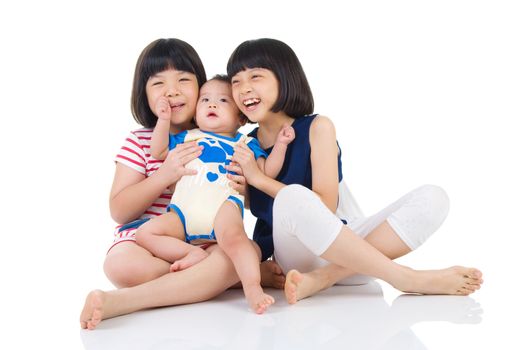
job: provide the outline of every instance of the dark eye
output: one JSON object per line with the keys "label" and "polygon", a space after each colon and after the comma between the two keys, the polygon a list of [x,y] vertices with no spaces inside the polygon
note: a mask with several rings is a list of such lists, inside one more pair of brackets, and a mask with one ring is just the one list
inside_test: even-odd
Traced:
{"label": "dark eye", "polygon": [[235,85],[239,83],[239,81],[237,80],[232,80],[231,83],[233,85]]}
{"label": "dark eye", "polygon": [[220,101],[223,102],[228,102],[228,99],[224,98],[221,98]]}
{"label": "dark eye", "polygon": [[154,81],[154,82],[150,84],[153,86],[160,85],[163,83],[160,81]]}
{"label": "dark eye", "polygon": [[191,80],[188,78],[180,78],[179,81],[182,82],[186,82]]}
{"label": "dark eye", "polygon": [[201,102],[205,102],[204,103],[209,101],[209,99],[205,97],[201,99]]}

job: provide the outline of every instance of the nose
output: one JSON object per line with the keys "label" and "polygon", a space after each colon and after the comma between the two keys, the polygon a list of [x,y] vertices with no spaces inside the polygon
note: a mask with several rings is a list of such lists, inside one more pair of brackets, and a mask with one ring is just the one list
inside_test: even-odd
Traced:
{"label": "nose", "polygon": [[165,94],[166,97],[175,97],[180,95],[180,91],[177,86],[169,86]]}
{"label": "nose", "polygon": [[247,82],[242,82],[240,87],[240,91],[245,94],[246,94],[252,91],[251,84],[250,84]]}

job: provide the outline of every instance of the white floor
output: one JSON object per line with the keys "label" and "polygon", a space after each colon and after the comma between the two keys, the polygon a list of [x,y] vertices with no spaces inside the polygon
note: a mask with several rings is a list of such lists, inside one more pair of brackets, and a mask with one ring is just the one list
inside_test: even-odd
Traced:
{"label": "white floor", "polygon": [[[478,293],[473,297],[400,295],[384,283],[372,282],[363,286],[337,286],[293,306],[287,305],[279,290],[268,290],[278,302],[263,315],[255,315],[248,310],[241,290],[231,290],[214,300],[200,304],[163,308],[145,311],[104,321],[96,331],[80,331],[81,338],[86,350],[147,349],[350,349],[478,349],[499,340],[499,345],[506,345],[508,339],[497,339],[497,333],[486,336],[484,327],[486,318],[485,307],[478,302]],[[522,348],[521,344],[510,343],[513,347],[506,348]]]}

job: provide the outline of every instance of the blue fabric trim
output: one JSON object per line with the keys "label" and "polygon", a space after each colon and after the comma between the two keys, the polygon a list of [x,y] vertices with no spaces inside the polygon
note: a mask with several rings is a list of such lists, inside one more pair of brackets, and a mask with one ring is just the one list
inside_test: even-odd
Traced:
{"label": "blue fabric trim", "polygon": [[150,220],[150,218],[147,218],[143,219],[138,219],[123,225],[121,228],[119,228],[118,232],[123,232],[121,231],[129,229],[134,228],[139,228],[141,225]]}
{"label": "blue fabric trim", "polygon": [[238,140],[243,136],[241,133],[237,132],[238,133],[234,136],[236,137],[230,137],[221,135],[211,132],[201,130],[203,133],[211,135],[218,138],[223,139],[234,142],[240,141]]}
{"label": "blue fabric trim", "polygon": [[187,236],[186,232],[187,232],[186,228],[186,224],[185,217],[182,211],[174,204],[169,204],[169,205],[167,208],[167,212],[174,211],[179,217],[183,225],[184,229],[185,236],[186,238],[186,242],[189,243],[188,239],[187,241]]}
{"label": "blue fabric trim", "polygon": [[227,199],[232,201],[239,206],[239,207],[241,211],[241,215],[243,219],[244,217],[244,205],[240,199],[234,196],[230,195]]}

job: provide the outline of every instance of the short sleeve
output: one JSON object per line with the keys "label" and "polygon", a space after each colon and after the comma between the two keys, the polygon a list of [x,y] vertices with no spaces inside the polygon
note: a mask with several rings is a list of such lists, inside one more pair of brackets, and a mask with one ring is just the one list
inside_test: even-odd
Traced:
{"label": "short sleeve", "polygon": [[188,132],[186,131],[184,131],[177,134],[170,134],[169,137],[169,150],[173,150],[179,144],[184,143],[185,139],[186,136]]}
{"label": "short sleeve", "polygon": [[255,138],[250,138],[248,137],[249,142],[247,142],[248,147],[252,150],[255,156],[255,159],[258,159],[260,157],[268,158],[268,154],[261,148],[259,143],[257,139]]}
{"label": "short sleeve", "polygon": [[141,173],[146,175],[147,162],[144,143],[136,132],[131,132],[125,141],[115,158],[115,162],[120,163],[137,171]]}

